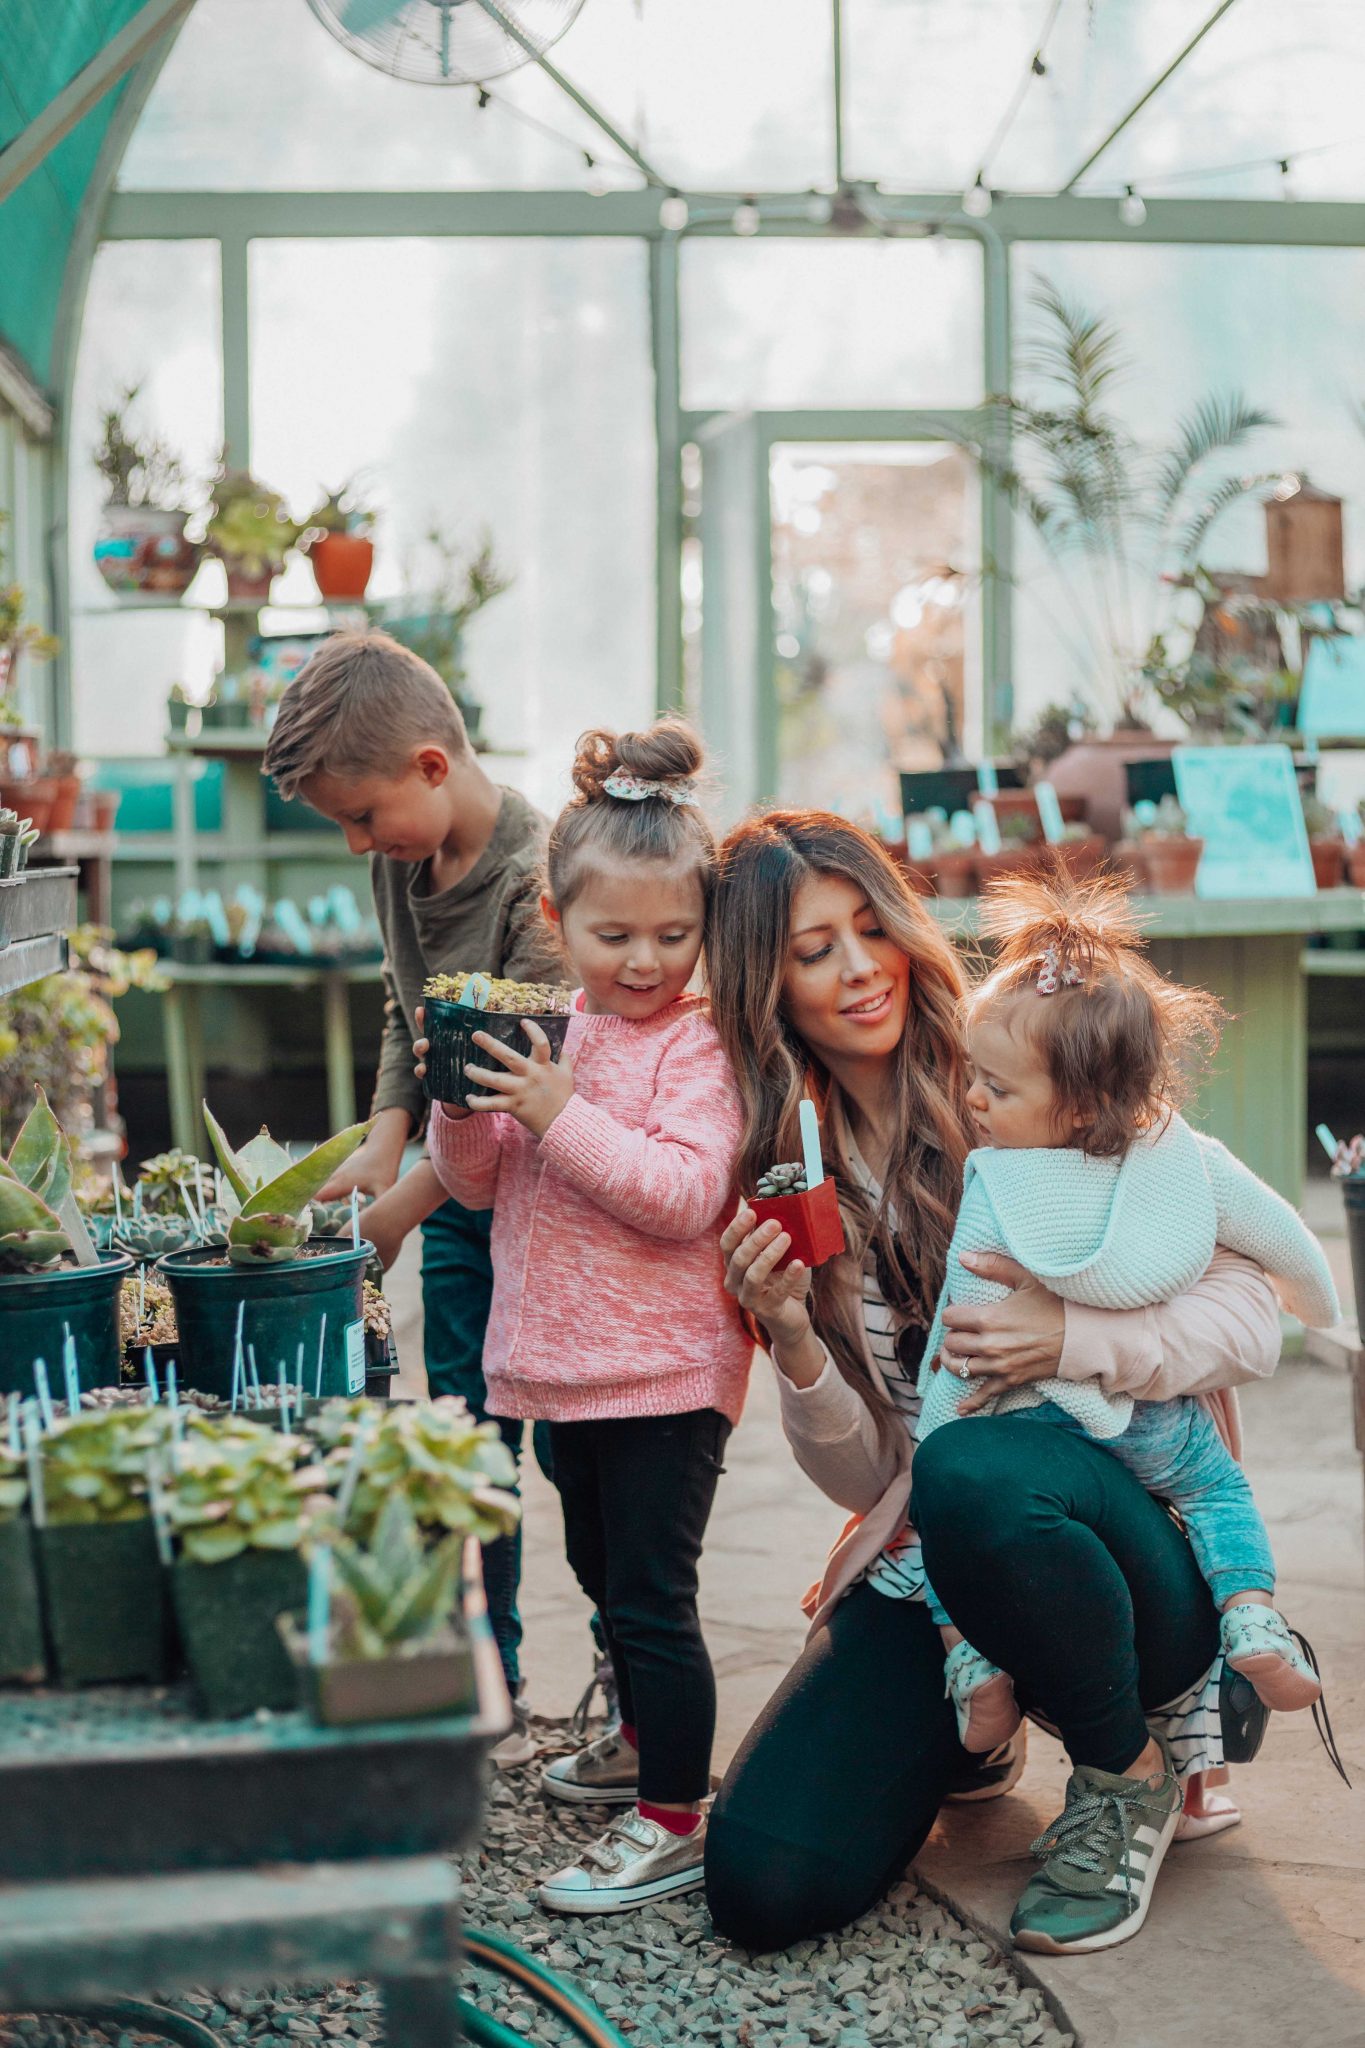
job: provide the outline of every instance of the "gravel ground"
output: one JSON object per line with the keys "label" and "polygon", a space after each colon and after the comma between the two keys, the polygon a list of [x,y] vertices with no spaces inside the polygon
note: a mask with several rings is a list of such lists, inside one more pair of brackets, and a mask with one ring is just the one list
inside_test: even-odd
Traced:
{"label": "gravel ground", "polygon": [[[838,1935],[801,1943],[780,1956],[754,1957],[714,1937],[700,1892],[631,1914],[582,1919],[541,1913],[533,1885],[601,1831],[612,1816],[600,1809],[579,1810],[543,1801],[533,1766],[494,1779],[483,1845],[465,1864],[468,1922],[507,1937],[578,1987],[640,2048],[872,2048],[881,2043],[917,2048],[1075,2048],[1074,2037],[1058,2029],[1037,1990],[1022,1983],[1002,1954],[909,1882],[898,1885],[878,1909]],[[164,2001],[193,2014],[235,2048],[300,2048],[301,2042],[372,2042],[381,2039],[377,1993],[370,1986],[348,1985],[253,1994],[207,1993]],[[81,2023],[22,2017],[0,2021],[0,2048],[140,2048],[147,2035]],[[573,2038],[522,1993],[477,1969],[469,1973],[473,1994],[485,2010],[545,2048]]]}

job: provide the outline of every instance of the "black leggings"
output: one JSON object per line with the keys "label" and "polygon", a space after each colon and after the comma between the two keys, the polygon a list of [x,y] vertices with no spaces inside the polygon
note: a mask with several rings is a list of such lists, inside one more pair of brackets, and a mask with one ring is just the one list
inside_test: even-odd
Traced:
{"label": "black leggings", "polygon": [[[930,1578],[966,1638],[1014,1677],[1021,1705],[1035,1707],[1057,1726],[1072,1763],[1123,1771],[1148,1740],[1142,1711],[1177,1696],[1211,1664],[1219,1643],[1217,1613],[1180,1527],[1115,1458],[1081,1435],[1005,1415],[954,1422],[933,1433],[915,1452],[912,1510]],[[942,1643],[923,1603],[891,1600],[860,1583],[837,1605],[747,1736],[717,1797],[707,1834],[707,1894],[719,1931],[744,1947],[767,1952],[843,1925],[869,1909],[904,1872],[929,1832],[943,1797],[969,1769],[944,1692]]]}
{"label": "black leggings", "polygon": [[622,1720],[637,1729],[640,1745],[639,1795],[646,1801],[680,1805],[703,1799],[708,1791],[716,1706],[715,1682],[697,1615],[697,1566],[731,1425],[723,1415],[710,1409],[686,1414],[550,1424],[551,1462],[563,1509],[567,1556],[580,1584],[597,1609],[616,1677]]}

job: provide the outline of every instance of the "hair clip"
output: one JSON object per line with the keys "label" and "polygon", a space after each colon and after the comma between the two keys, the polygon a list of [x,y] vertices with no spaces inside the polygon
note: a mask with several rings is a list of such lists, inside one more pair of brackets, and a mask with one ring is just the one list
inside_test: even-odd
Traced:
{"label": "hair clip", "polygon": [[1047,946],[1042,955],[1035,990],[1041,995],[1055,994],[1060,986],[1081,986],[1083,982],[1082,972],[1073,962],[1062,963],[1056,946]]}
{"label": "hair clip", "polygon": [[652,797],[660,797],[676,805],[697,805],[699,801],[690,778],[679,778],[664,780],[642,778],[624,770],[617,770],[605,779],[602,788],[607,795],[626,801],[639,801]]}

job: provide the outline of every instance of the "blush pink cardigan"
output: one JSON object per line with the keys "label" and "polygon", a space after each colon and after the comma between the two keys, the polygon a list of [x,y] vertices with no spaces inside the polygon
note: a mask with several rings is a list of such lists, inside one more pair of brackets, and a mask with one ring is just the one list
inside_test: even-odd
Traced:
{"label": "blush pink cardigan", "polygon": [[446,1189],[468,1209],[492,1209],[493,1295],[483,1361],[492,1415],[567,1421],[678,1414],[715,1407],[735,1423],[742,1409],[754,1347],[724,1289],[719,1237],[727,1216],[744,1111],[732,1071],[700,999],[686,995],[645,1021],[574,1011],[563,1052],[574,1068],[575,1093],[539,1141],[504,1113],[482,1112],[460,1120],[434,1106],[427,1140],[435,1170]]}

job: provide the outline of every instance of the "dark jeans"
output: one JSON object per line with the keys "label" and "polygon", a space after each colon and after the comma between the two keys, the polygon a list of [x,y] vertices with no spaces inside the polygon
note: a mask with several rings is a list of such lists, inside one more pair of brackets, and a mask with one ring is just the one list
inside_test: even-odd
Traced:
{"label": "dark jeans", "polygon": [[731,1425],[724,1416],[710,1409],[679,1415],[550,1424],[552,1469],[563,1507],[567,1556],[582,1588],[597,1608],[616,1676],[622,1720],[639,1731],[641,1794],[646,1801],[681,1804],[707,1795],[715,1718],[715,1682],[697,1616],[697,1567]]}
{"label": "dark jeans", "polygon": [[[421,1224],[425,1362],[430,1394],[463,1397],[477,1421],[488,1420],[482,1358],[493,1284],[490,1250],[491,1211],[471,1212],[449,1199]],[[521,1535],[520,1530],[483,1547],[483,1566],[489,1617],[509,1689],[515,1692],[520,1676],[519,1653],[523,1632],[517,1604],[521,1573]],[[522,1421],[494,1417],[505,1443],[519,1460],[523,1434]]]}
{"label": "dark jeans", "polygon": [[[1218,1617],[1185,1535],[1116,1458],[1082,1435],[1037,1427],[1022,1416],[957,1420],[916,1447],[911,1511],[931,1579],[966,1638],[1014,1677],[1021,1706],[1034,1706],[1058,1728],[1072,1762],[1123,1771],[1148,1740],[1143,1711],[1178,1695],[1214,1660]],[[741,1746],[718,1796],[707,1833],[707,1891],[715,1926],[743,1947],[771,1951],[846,1924],[870,1908],[907,1868],[929,1832],[941,1801],[967,1767],[944,1690],[942,1645],[923,1603],[891,1600],[862,1584],[852,1589],[810,1643]]]}

